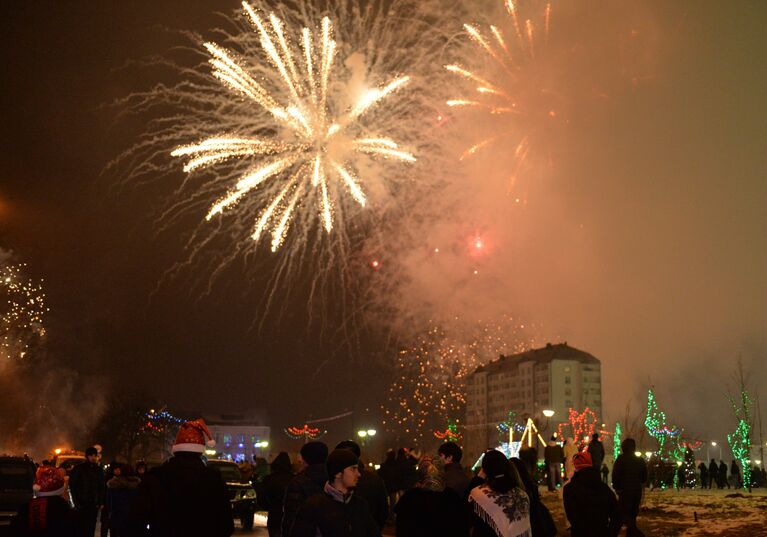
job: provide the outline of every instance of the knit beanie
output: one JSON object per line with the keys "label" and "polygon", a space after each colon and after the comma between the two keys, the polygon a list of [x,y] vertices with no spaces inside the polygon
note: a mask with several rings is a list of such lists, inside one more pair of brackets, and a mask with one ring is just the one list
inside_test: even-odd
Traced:
{"label": "knit beanie", "polygon": [[356,455],[351,451],[347,449],[335,449],[328,455],[326,463],[329,481],[332,483],[336,475],[351,466],[358,466],[359,461]]}
{"label": "knit beanie", "polygon": [[321,464],[325,462],[328,456],[328,447],[324,442],[316,441],[305,443],[300,452],[302,458],[308,465]]}

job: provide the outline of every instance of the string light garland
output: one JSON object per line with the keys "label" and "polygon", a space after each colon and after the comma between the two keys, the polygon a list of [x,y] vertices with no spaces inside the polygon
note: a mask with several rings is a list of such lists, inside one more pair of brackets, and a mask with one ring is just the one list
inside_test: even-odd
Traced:
{"label": "string light garland", "polygon": [[[596,415],[588,406],[581,413],[572,408],[569,408],[567,422],[563,422],[558,425],[558,433],[561,438],[572,437],[579,448],[582,448],[589,440],[595,431],[598,420]],[[567,435],[567,427],[572,434]]]}
{"label": "string light garland", "polygon": [[311,427],[306,423],[302,427],[290,426],[284,429],[285,434],[289,437],[295,440],[303,439],[306,443],[310,440],[316,440],[325,434],[325,432],[318,428]]}
{"label": "string light garland", "polygon": [[747,390],[741,388],[740,401],[736,402],[731,398],[729,398],[736,418],[738,421],[737,429],[731,434],[727,434],[727,439],[734,457],[739,461],[742,471],[742,488],[750,490],[752,485],[751,481],[750,454],[752,425],[751,416],[752,401],[750,395]]}
{"label": "string light garland", "polygon": [[614,460],[616,460],[621,453],[621,439],[622,431],[621,427],[620,422],[616,422],[615,429],[613,435],[613,448]]}
{"label": "string light garland", "polygon": [[155,411],[154,408],[145,413],[144,417],[146,421],[142,426],[141,432],[146,432],[154,434],[162,434],[173,429],[186,421],[186,420],[177,417],[166,410]]}
{"label": "string light garland", "polygon": [[434,435],[437,439],[442,440],[448,442],[457,442],[461,440],[462,436],[458,432],[457,428],[458,426],[456,421],[448,420],[447,428],[443,431],[435,431]]}

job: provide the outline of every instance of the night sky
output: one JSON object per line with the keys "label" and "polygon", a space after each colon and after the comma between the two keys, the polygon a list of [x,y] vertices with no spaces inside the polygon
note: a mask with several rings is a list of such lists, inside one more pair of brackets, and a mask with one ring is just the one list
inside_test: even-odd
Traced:
{"label": "night sky", "polygon": [[[120,117],[111,103],[168,75],[153,67],[125,64],[162,54],[184,40],[170,28],[207,32],[221,22],[214,12],[236,9],[236,3],[164,1],[154,2],[4,2],[0,19],[4,44],[0,168],[0,244],[28,264],[31,275],[45,278],[50,312],[48,352],[58,364],[119,385],[138,387],[178,408],[222,411],[266,407],[277,425],[376,405],[384,395],[386,363],[397,347],[376,329],[360,329],[360,343],[350,345],[333,330],[337,312],[308,328],[306,306],[298,290],[278,314],[257,328],[265,279],[254,275],[246,263],[240,263],[203,295],[199,283],[207,277],[186,272],[175,278],[162,275],[184,256],[180,237],[157,231],[156,218],[170,189],[165,185],[122,185],[107,164],[134,142],[143,129],[140,119]],[[630,393],[639,408],[647,384],[655,384],[668,413],[697,431],[720,437],[730,423],[723,399],[737,357],[742,357],[756,388],[764,387],[767,346],[767,181],[767,113],[763,102],[767,91],[767,5],[757,2],[641,2],[630,11],[641,12],[646,58],[642,77],[630,91],[618,92],[595,115],[575,115],[570,129],[579,133],[558,166],[566,180],[538,187],[546,201],[526,223],[525,259],[499,250],[493,289],[479,288],[540,327],[536,335],[540,342],[564,340],[602,359],[605,403],[619,417]],[[434,275],[434,295],[452,280],[447,273]],[[453,311],[448,299],[433,302],[442,311]],[[484,304],[481,294],[476,303],[460,302],[459,310]]]}

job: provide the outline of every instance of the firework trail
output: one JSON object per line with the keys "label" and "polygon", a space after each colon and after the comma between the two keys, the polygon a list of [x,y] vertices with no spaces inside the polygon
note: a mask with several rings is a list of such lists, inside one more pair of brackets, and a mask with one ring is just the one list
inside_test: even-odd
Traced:
{"label": "firework trail", "polygon": [[0,363],[5,363],[9,360],[24,358],[34,342],[45,335],[45,330],[43,322],[48,309],[45,304],[45,296],[41,282],[32,281],[25,274],[26,265],[18,264],[0,263]]}
{"label": "firework trail", "polygon": [[434,324],[420,337],[415,345],[401,351],[397,358],[394,381],[389,389],[388,403],[384,407],[384,424],[389,431],[403,435],[403,440],[419,442],[431,438],[434,430],[444,426],[445,420],[461,418],[465,407],[467,376],[478,367],[498,358],[502,354],[509,354],[521,351],[533,345],[525,326],[511,317],[506,316],[496,322],[464,322],[459,318],[454,319],[452,326]]}
{"label": "firework trail", "polygon": [[[300,293],[312,299],[343,289],[345,295],[354,294],[359,272],[368,277],[365,242],[382,232],[381,221],[402,216],[411,199],[417,199],[422,168],[428,167],[432,139],[424,135],[427,118],[436,117],[440,99],[432,98],[435,88],[429,76],[442,70],[441,65],[423,60],[442,48],[446,39],[431,9],[435,1],[271,3],[266,0],[247,2],[210,41],[192,35],[194,47],[183,49],[201,60],[190,68],[166,59],[156,61],[169,69],[180,82],[133,94],[117,104],[127,113],[150,117],[147,129],[140,141],[111,164],[125,171],[126,183],[145,184],[176,175],[182,158],[187,175],[158,216],[158,233],[181,233],[189,255],[168,272],[173,277],[185,268],[206,276],[202,284],[209,293],[215,280],[241,262],[265,292],[266,310],[275,299],[275,292]],[[261,242],[280,252],[278,256],[255,255]],[[193,217],[199,224],[188,227]]]}

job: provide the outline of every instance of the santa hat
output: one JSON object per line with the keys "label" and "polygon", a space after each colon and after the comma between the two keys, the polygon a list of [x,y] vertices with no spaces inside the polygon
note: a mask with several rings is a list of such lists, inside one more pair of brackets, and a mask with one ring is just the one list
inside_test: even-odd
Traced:
{"label": "santa hat", "polygon": [[203,419],[199,418],[182,424],[178,432],[172,448],[172,453],[181,452],[203,453],[205,449],[214,447],[215,443],[209,430]]}
{"label": "santa hat", "polygon": [[65,475],[63,471],[58,468],[47,466],[42,466],[37,469],[33,489],[37,497],[48,496],[54,496],[62,494],[65,488]]}
{"label": "santa hat", "polygon": [[573,461],[576,472],[583,469],[592,467],[592,457],[588,451],[576,453],[573,457]]}

